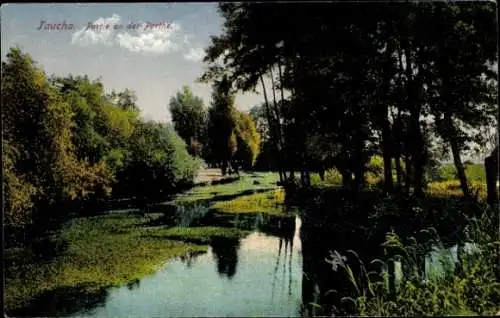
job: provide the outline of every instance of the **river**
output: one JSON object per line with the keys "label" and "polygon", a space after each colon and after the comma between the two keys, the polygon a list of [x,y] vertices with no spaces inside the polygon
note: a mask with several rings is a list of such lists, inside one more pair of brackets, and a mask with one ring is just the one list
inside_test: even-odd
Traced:
{"label": "river", "polygon": [[[109,288],[92,300],[84,299],[77,300],[86,302],[85,309],[72,313],[70,317],[181,317],[214,316],[226,317],[235,316],[272,316],[289,317],[300,316],[304,309],[303,304],[307,304],[307,311],[312,315],[328,315],[331,305],[342,306],[339,301],[341,295],[348,295],[352,289],[352,284],[348,280],[346,273],[341,270],[334,271],[331,264],[324,261],[331,250],[336,250],[345,256],[348,249],[358,250],[366,262],[381,254],[377,248],[378,244],[361,240],[330,230],[299,217],[274,217],[259,215],[242,217],[240,224],[253,224],[256,229],[242,239],[212,238],[207,252],[187,255],[167,262],[155,273],[142,279],[124,286]],[[433,268],[439,268],[436,251],[426,257],[426,272]],[[319,308],[311,303],[324,304],[324,308]],[[336,293],[328,293],[333,287]],[[66,298],[65,303],[73,300]],[[341,308],[349,312],[350,308]]]}
{"label": "river", "polygon": [[300,314],[302,294],[302,264],[300,230],[301,221],[297,216],[292,235],[267,234],[260,231],[255,231],[239,241],[214,240],[206,253],[180,258],[169,262],[154,274],[127,286],[108,290],[106,299],[95,307],[76,313],[74,317],[172,316],[177,317],[211,316],[296,316]]}

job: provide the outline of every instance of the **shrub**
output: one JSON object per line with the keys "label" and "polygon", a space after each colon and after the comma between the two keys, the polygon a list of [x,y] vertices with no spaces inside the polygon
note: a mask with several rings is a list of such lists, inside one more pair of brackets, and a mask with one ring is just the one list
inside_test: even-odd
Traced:
{"label": "shrub", "polygon": [[185,187],[193,184],[201,162],[198,158],[194,158],[188,153],[185,142],[181,139],[170,125],[151,122],[139,123],[131,139],[133,141],[130,146],[125,166],[118,174],[118,184],[126,189],[124,192],[128,194],[150,199],[165,194],[170,194],[178,191]]}
{"label": "shrub", "polygon": [[321,180],[318,174],[312,174],[311,177],[311,184],[314,185],[338,185],[342,184],[342,176],[338,170],[334,168],[326,171],[324,181],[321,181]]}
{"label": "shrub", "polygon": [[[450,196],[458,197],[464,195],[460,187],[460,181],[455,179],[453,180],[441,181],[437,181],[429,183],[427,187],[427,192],[432,195],[447,197],[452,197]],[[486,183],[479,181],[470,181],[470,188],[473,195],[478,197],[478,199],[482,200],[486,198]]]}

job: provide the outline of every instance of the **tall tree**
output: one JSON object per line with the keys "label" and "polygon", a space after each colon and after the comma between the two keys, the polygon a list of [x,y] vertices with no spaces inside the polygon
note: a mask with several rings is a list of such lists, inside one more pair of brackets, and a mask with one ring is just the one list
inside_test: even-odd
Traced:
{"label": "tall tree", "polygon": [[194,95],[188,86],[184,86],[181,91],[177,92],[176,96],[171,98],[169,108],[175,128],[178,133],[185,141],[188,145],[190,153],[197,156],[201,156],[203,144],[206,142],[206,135],[207,113],[203,104],[203,100],[199,97]]}
{"label": "tall tree", "polygon": [[212,104],[209,110],[208,131],[209,146],[211,153],[210,160],[220,165],[223,176],[227,173],[232,157],[236,150],[236,136],[234,135],[235,121],[235,114],[236,110],[234,105],[235,97],[230,84],[228,77],[223,77],[221,80],[216,82],[213,87],[212,100]]}

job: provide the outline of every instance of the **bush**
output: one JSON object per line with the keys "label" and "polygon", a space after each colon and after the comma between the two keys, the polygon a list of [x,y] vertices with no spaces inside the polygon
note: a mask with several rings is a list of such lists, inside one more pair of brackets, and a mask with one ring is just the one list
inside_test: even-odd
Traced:
{"label": "bush", "polygon": [[133,141],[130,146],[130,150],[124,166],[118,173],[118,185],[126,195],[136,195],[143,198],[150,199],[174,193],[184,188],[193,184],[199,168],[201,164],[201,160],[193,157],[188,153],[185,142],[180,138],[171,126],[153,122],[139,123],[132,137]]}
{"label": "bush", "polygon": [[[448,180],[446,181],[438,181],[432,182],[427,185],[427,192],[432,195],[436,196],[449,197],[460,197],[464,195],[460,187],[460,180]],[[473,195],[478,197],[478,199],[483,200],[486,198],[486,183],[479,181],[471,181],[469,185]]]}
{"label": "bush", "polygon": [[320,176],[316,173],[311,175],[311,184],[314,185],[338,185],[342,184],[342,176],[338,170],[333,168],[326,171],[324,181],[321,181]]}
{"label": "bush", "polygon": [[[466,168],[466,174],[468,181],[486,181],[485,169],[483,164],[469,164]],[[438,170],[438,176],[434,179],[437,181],[445,181],[450,180],[457,179],[457,176],[455,166],[452,164],[446,164],[441,166]]]}

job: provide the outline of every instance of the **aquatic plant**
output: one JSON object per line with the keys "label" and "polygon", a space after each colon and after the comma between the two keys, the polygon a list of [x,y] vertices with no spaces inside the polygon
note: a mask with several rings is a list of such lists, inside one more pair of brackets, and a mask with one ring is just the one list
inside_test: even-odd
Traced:
{"label": "aquatic plant", "polygon": [[184,202],[176,205],[174,220],[176,225],[180,227],[187,227],[201,225],[203,219],[207,216],[210,211],[210,207],[206,204],[195,202]]}
{"label": "aquatic plant", "polygon": [[18,312],[46,300],[46,295],[61,291],[61,299],[68,297],[68,290],[75,289],[85,286],[94,291],[103,289],[108,286],[119,285],[133,281],[153,272],[167,260],[183,255],[190,251],[206,251],[208,246],[184,242],[176,238],[172,239],[152,235],[145,227],[162,214],[151,214],[144,216],[129,214],[109,214],[101,216],[77,218],[66,224],[57,234],[56,244],[68,245],[57,249],[57,256],[49,260],[41,259],[33,247],[13,248],[5,250],[5,303],[6,311],[9,316],[54,316],[61,314],[54,308],[50,308],[51,312],[40,313],[35,307],[33,312]]}
{"label": "aquatic plant", "polygon": [[[380,316],[421,315],[425,316],[444,315],[486,315],[495,314],[498,310],[498,299],[500,299],[500,284],[495,280],[496,252],[499,243],[494,235],[495,231],[486,231],[494,225],[490,214],[485,212],[481,217],[469,219],[468,227],[462,238],[463,242],[472,240],[477,248],[472,248],[467,251],[458,252],[457,261],[445,257],[441,259],[443,265],[440,275],[426,275],[421,266],[424,257],[428,256],[430,251],[436,251],[443,250],[443,246],[435,230],[431,228],[421,231],[427,236],[419,242],[412,236],[404,242],[394,232],[388,233],[383,246],[392,251],[385,260],[377,259],[370,264],[380,264],[382,270],[368,273],[363,263],[356,254],[351,252],[360,264],[360,270],[355,272],[352,268],[348,258],[335,251],[331,252],[330,258],[326,260],[332,265],[332,269],[343,268],[354,288],[354,294],[343,297],[342,302],[351,302],[359,315],[364,316]],[[396,295],[392,294],[388,284],[389,274],[388,269],[390,262],[401,262],[403,268]]]}

